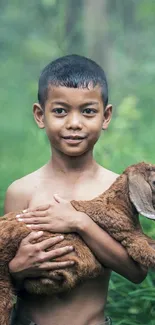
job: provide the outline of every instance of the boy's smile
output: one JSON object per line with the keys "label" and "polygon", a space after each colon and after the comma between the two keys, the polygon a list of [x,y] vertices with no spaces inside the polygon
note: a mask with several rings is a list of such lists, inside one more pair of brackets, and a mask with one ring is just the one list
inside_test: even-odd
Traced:
{"label": "boy's smile", "polygon": [[83,136],[83,137],[80,135],[71,135],[67,136],[63,136],[62,138],[66,141],[66,143],[73,145],[76,145],[82,142],[86,137]]}
{"label": "boy's smile", "polygon": [[41,108],[39,104],[34,104],[34,115],[37,123],[40,128],[45,128],[51,144],[52,149],[60,151],[69,156],[78,156],[92,149],[99,137],[102,129],[106,129],[110,121],[112,108],[110,104],[104,109],[100,88],[97,86],[93,88],[91,85],[89,88],[71,88],[59,86],[60,87],[52,87],[50,84],[48,92],[48,97],[46,101],[44,111]]}

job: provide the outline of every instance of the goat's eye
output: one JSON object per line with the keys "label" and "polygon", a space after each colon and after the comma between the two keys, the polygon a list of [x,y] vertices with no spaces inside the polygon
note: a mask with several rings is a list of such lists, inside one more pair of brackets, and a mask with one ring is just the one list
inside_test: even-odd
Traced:
{"label": "goat's eye", "polygon": [[152,183],[153,186],[155,186],[155,180],[153,180]]}

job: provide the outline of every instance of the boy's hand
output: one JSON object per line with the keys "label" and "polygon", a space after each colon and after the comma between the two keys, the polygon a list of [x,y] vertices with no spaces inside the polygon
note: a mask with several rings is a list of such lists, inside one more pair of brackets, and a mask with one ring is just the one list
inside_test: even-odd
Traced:
{"label": "boy's hand", "polygon": [[46,230],[55,233],[59,232],[61,233],[76,232],[77,228],[77,224],[79,223],[81,217],[84,218],[89,218],[87,215],[77,211],[74,209],[70,202],[61,198],[56,194],[55,193],[54,198],[55,202],[53,204],[47,205],[42,206],[37,208],[24,210],[22,214],[16,216],[19,221],[22,221],[26,223],[28,227],[29,227],[33,230],[41,230],[45,231]]}
{"label": "boy's hand", "polygon": [[34,232],[30,233],[27,237],[22,240],[16,255],[13,259],[9,264],[9,269],[14,279],[18,282],[22,281],[26,277],[36,277],[41,276],[42,272],[47,271],[55,270],[71,266],[75,263],[70,260],[61,262],[56,262],[51,260],[60,257],[73,251],[73,246],[67,246],[47,251],[46,250],[60,242],[65,238],[63,236],[59,236],[50,238],[38,243],[33,243],[44,234],[41,230],[40,232]]}

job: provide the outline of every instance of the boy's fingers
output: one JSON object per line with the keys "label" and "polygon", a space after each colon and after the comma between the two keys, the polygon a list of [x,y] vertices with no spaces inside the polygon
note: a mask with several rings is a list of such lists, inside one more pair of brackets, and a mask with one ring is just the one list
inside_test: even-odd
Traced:
{"label": "boy's fingers", "polygon": [[46,239],[39,243],[41,250],[44,250],[55,245],[56,244],[60,242],[64,239],[64,236],[62,235],[59,236],[51,237],[47,239]]}
{"label": "boy's fingers", "polygon": [[62,262],[46,262],[39,265],[39,269],[44,270],[54,270],[61,269],[65,267],[73,266],[76,263],[73,261],[64,261]]}
{"label": "boy's fingers", "polygon": [[48,209],[50,209],[48,208],[52,205],[49,204],[45,204],[47,205],[44,205],[33,208],[24,209],[22,212],[23,213],[27,213],[37,211],[44,211]]}
{"label": "boy's fingers", "polygon": [[[72,252],[73,252],[73,247],[71,246],[65,246],[65,247],[54,249],[47,252],[43,252],[43,250],[38,257],[36,259],[37,265],[39,262],[39,266],[41,262],[42,265],[42,263],[47,261],[52,261],[52,264],[53,263],[55,262],[53,261],[52,260],[56,258],[61,257]],[[42,250],[40,245],[39,248],[40,249]]]}
{"label": "boy's fingers", "polygon": [[47,215],[47,210],[43,211],[35,211],[37,210],[25,213],[17,214],[16,216],[17,220],[23,219],[25,220],[27,218],[31,218],[35,217],[37,218],[42,217],[46,217]]}
{"label": "boy's fingers", "polygon": [[39,211],[44,211],[50,208],[51,204],[47,204],[45,205],[39,206],[34,210]]}
{"label": "boy's fingers", "polygon": [[32,232],[23,239],[22,242],[25,246],[25,244],[29,244],[34,240],[39,238],[43,235],[43,231],[39,231],[37,232]]}
{"label": "boy's fingers", "polygon": [[57,203],[62,203],[60,202],[64,203],[67,203],[68,201],[62,198],[57,194],[54,194],[53,197]]}
{"label": "boy's fingers", "polygon": [[46,252],[44,257],[44,261],[47,260],[53,259],[59,257],[60,257],[68,253],[73,252],[73,249],[75,249],[71,246],[64,246],[66,247],[59,248]]}
{"label": "boy's fingers", "polygon": [[61,199],[58,195],[59,194],[54,194],[53,197],[57,203],[60,203]]}
{"label": "boy's fingers", "polygon": [[[27,224],[27,227],[31,229],[31,230],[38,231],[49,231],[49,224],[48,223],[46,224],[42,223],[44,224],[34,224],[30,225],[32,224]],[[51,228],[50,231],[51,232],[52,232]],[[54,230],[53,232],[55,232]]]}
{"label": "boy's fingers", "polygon": [[26,217],[17,217],[17,219],[19,222],[23,222],[29,225],[34,224],[42,224],[46,223],[48,224],[49,222],[49,218],[47,217],[33,217],[33,216],[28,218]]}

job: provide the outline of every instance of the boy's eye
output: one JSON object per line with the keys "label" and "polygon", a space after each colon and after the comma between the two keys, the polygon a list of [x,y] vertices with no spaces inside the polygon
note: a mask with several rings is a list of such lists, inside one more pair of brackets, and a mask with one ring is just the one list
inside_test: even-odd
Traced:
{"label": "boy's eye", "polygon": [[86,108],[83,110],[83,114],[88,115],[95,115],[95,114],[97,111],[95,109],[91,108]]}
{"label": "boy's eye", "polygon": [[59,115],[63,116],[67,114],[66,109],[62,108],[55,108],[54,110],[53,108],[53,112],[57,115]]}

